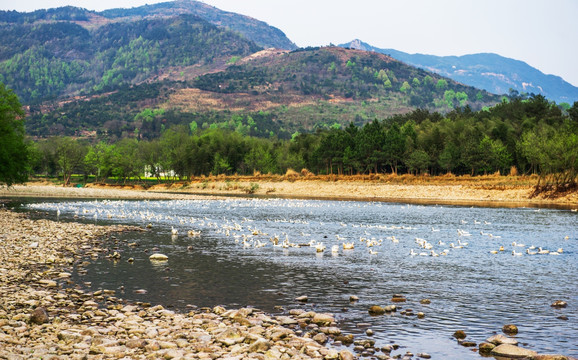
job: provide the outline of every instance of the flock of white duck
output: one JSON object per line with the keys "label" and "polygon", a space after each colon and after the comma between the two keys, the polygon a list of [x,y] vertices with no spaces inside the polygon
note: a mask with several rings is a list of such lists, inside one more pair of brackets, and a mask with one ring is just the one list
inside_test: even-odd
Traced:
{"label": "flock of white duck", "polygon": [[[105,200],[86,203],[82,207],[75,203],[53,203],[33,204],[29,206],[47,209],[55,209],[59,218],[62,209],[78,217],[98,221],[98,219],[139,221],[147,224],[147,227],[162,226],[167,223],[171,223],[171,235],[174,241],[179,235],[179,231],[191,238],[197,238],[203,235],[201,231],[213,232],[223,238],[230,239],[239,246],[245,249],[255,249],[264,248],[283,249],[310,248],[319,255],[330,253],[334,256],[360,251],[374,256],[410,248],[408,256],[426,256],[433,257],[446,256],[470,249],[471,244],[494,244],[496,248],[489,250],[490,254],[509,254],[513,256],[536,255],[560,255],[564,253],[563,248],[549,250],[537,245],[526,245],[517,241],[507,242],[500,236],[481,230],[479,237],[462,228],[469,226],[469,221],[460,220],[458,229],[420,229],[410,226],[334,223],[327,233],[341,229],[340,234],[324,235],[312,234],[301,231],[290,234],[291,225],[302,225],[301,228],[310,228],[320,233],[326,224],[322,221],[311,224],[305,220],[281,218],[258,221],[260,229],[253,225],[254,220],[248,218],[228,219],[224,217],[218,220],[186,216],[172,215],[155,207],[158,202],[145,203],[140,209],[125,205],[127,201],[112,201]],[[473,224],[479,227],[491,229],[491,222],[474,220]],[[415,236],[414,231],[419,231],[421,236]],[[224,210],[221,214],[231,214]],[[232,210],[230,205],[224,209]],[[180,200],[173,200],[177,205]],[[186,203],[179,206],[186,207]]]}

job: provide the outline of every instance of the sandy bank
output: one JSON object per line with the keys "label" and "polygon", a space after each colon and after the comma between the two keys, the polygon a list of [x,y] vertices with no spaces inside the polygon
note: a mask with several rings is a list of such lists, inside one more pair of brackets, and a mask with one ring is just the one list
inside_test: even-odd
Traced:
{"label": "sandy bank", "polygon": [[279,177],[275,178],[233,177],[219,177],[199,178],[191,182],[154,185],[146,190],[138,186],[119,186],[88,184],[84,187],[65,187],[35,183],[0,189],[0,197],[20,197],[108,198],[119,199],[204,199],[221,195],[232,196],[243,196],[247,195],[294,198],[339,199],[429,203],[516,207],[523,206],[553,206],[569,208],[578,208],[578,192],[568,193],[555,198],[540,196],[532,197],[533,187],[528,180],[500,177],[448,178],[440,177],[421,181],[415,177],[406,182],[404,178],[392,182],[381,179],[373,180],[341,180],[337,178],[321,179],[293,178]]}

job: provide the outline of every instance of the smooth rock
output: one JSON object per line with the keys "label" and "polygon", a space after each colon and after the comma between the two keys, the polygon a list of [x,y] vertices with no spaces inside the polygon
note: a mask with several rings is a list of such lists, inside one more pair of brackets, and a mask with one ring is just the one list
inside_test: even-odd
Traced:
{"label": "smooth rock", "polygon": [[508,344],[503,344],[494,348],[491,352],[491,356],[499,356],[509,358],[517,359],[521,359],[532,356],[532,357],[537,355],[537,352],[512,345]]}
{"label": "smooth rock", "polygon": [[48,322],[49,321],[49,317],[47,312],[45,308],[41,307],[37,307],[33,312],[30,317],[29,321],[31,322],[29,323],[40,325]]}
{"label": "smooth rock", "polygon": [[483,355],[487,355],[490,354],[492,350],[497,346],[492,343],[488,342],[483,342],[478,345],[479,353]]}
{"label": "smooth rock", "polygon": [[150,261],[151,260],[158,261],[167,261],[169,257],[163,254],[157,253],[149,256]]}
{"label": "smooth rock", "polygon": [[354,356],[350,351],[346,350],[341,350],[339,353],[339,358],[342,360],[353,360],[354,358]]}
{"label": "smooth rock", "polygon": [[348,345],[353,343],[354,341],[354,337],[352,334],[348,334],[346,335],[339,335],[335,337],[335,341],[337,342],[337,341],[341,342],[345,345]]}
{"label": "smooth rock", "polygon": [[508,344],[513,345],[517,345],[518,341],[515,339],[505,336],[501,334],[497,334],[497,335],[492,336],[486,340],[486,341],[495,345]]}
{"label": "smooth rock", "polygon": [[293,325],[298,323],[298,321],[291,317],[287,316],[277,316],[276,318],[278,322],[282,325]]}
{"label": "smooth rock", "polygon": [[46,287],[57,287],[58,285],[58,283],[56,281],[44,279],[42,279],[38,281],[38,283]]}
{"label": "smooth rock", "polygon": [[69,330],[61,330],[57,335],[58,339],[65,342],[66,343],[76,343],[81,342],[84,338],[84,336],[77,332]]}
{"label": "smooth rock", "polygon": [[271,344],[269,340],[263,338],[259,338],[258,340],[253,343],[249,346],[249,352],[266,352],[271,346]]}
{"label": "smooth rock", "polygon": [[560,308],[565,308],[567,307],[567,303],[565,301],[559,300],[555,300],[551,305],[551,307]]}
{"label": "smooth rock", "polygon": [[476,342],[472,341],[464,340],[462,340],[458,342],[461,346],[468,347],[475,347],[477,345]]}
{"label": "smooth rock", "polygon": [[378,315],[382,315],[385,314],[386,310],[382,307],[377,305],[374,305],[370,307],[368,311],[370,315],[374,316]]}
{"label": "smooth rock", "polygon": [[342,330],[337,327],[322,327],[318,329],[321,332],[328,335],[340,335]]}
{"label": "smooth rock", "polygon": [[456,330],[458,331],[454,332],[453,337],[455,337],[457,339],[464,339],[466,338],[466,334],[465,331],[461,330]]}
{"label": "smooth rock", "polygon": [[397,306],[395,305],[388,305],[384,307],[384,310],[389,313],[390,312],[396,312],[397,310]]}
{"label": "smooth rock", "polygon": [[507,324],[503,326],[502,331],[507,335],[515,335],[518,333],[518,329],[516,325],[511,324]]}
{"label": "smooth rock", "polygon": [[308,300],[308,296],[302,295],[304,296],[300,296],[294,299],[297,301],[302,302],[307,302]]}
{"label": "smooth rock", "polygon": [[225,345],[228,346],[243,342],[245,340],[245,336],[241,334],[240,330],[233,328],[228,328],[218,335],[216,336],[216,340]]}
{"label": "smooth rock", "polygon": [[543,355],[538,355],[531,357],[531,360],[575,360],[572,358],[570,358],[566,356],[558,354],[541,354]]}
{"label": "smooth rock", "polygon": [[427,353],[419,353],[418,352],[417,357],[425,359],[431,359],[431,355]]}
{"label": "smooth rock", "polygon": [[317,313],[312,319],[311,322],[320,326],[328,326],[332,324],[335,321],[333,316],[330,314]]}
{"label": "smooth rock", "polygon": [[147,344],[147,341],[143,339],[128,339],[125,345],[128,348],[133,349],[137,348],[140,349],[144,349]]}
{"label": "smooth rock", "polygon": [[328,336],[323,333],[317,333],[312,339],[318,343],[321,344],[325,344],[328,340]]}
{"label": "smooth rock", "polygon": [[349,301],[351,302],[355,302],[359,300],[358,296],[352,295],[351,297],[350,295]]}

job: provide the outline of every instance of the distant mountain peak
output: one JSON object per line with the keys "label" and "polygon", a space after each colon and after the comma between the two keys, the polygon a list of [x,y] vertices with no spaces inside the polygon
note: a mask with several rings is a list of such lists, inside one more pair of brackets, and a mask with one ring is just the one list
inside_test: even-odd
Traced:
{"label": "distant mountain peak", "polygon": [[566,102],[571,104],[578,99],[578,88],[565,81],[559,76],[545,74],[522,61],[505,57],[494,53],[481,53],[458,56],[440,56],[420,54],[410,54],[393,49],[381,49],[370,45],[358,39],[338,46],[376,52],[389,55],[396,59],[411,65],[431,71],[464,84],[480,88],[495,94],[508,94],[511,89],[523,93],[531,93],[540,94],[559,103]]}
{"label": "distant mountain peak", "polygon": [[198,16],[219,27],[224,27],[239,33],[263,48],[275,48],[293,50],[298,47],[280,30],[264,22],[248,16],[222,10],[199,1],[191,0],[177,0],[149,5],[144,5],[139,7],[128,9],[111,9],[98,13],[109,18],[143,17],[158,16],[173,16],[181,14],[192,14]]}

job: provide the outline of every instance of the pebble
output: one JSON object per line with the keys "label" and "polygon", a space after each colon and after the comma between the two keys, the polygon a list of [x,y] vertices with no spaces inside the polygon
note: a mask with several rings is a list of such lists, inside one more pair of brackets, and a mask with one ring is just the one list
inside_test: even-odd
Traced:
{"label": "pebble", "polygon": [[454,332],[453,336],[457,339],[464,339],[466,338],[466,334],[465,331],[461,330],[458,330]]}
{"label": "pebble", "polygon": [[168,260],[168,256],[158,253],[156,253],[149,256],[150,261],[151,260],[158,261],[164,261]]}
{"label": "pebble", "polygon": [[502,331],[507,335],[516,335],[518,332],[518,327],[515,325],[511,324],[507,324],[503,326]]}
{"label": "pebble", "polygon": [[[0,338],[2,358],[14,359],[29,358],[33,353],[35,358],[58,359],[110,358],[169,359],[197,358],[202,359],[237,359],[252,358],[275,359],[295,358],[304,359],[355,359],[351,351],[338,348],[331,348],[331,337],[350,345],[354,340],[353,335],[342,335],[332,314],[291,310],[289,316],[282,315],[278,317],[250,308],[229,310],[219,306],[212,308],[191,308],[187,314],[171,311],[161,306],[141,302],[132,304],[114,296],[114,290],[101,289],[92,293],[74,285],[69,275],[74,265],[86,267],[92,259],[106,256],[104,237],[115,232],[141,230],[135,227],[119,226],[102,226],[27,219],[25,215],[0,209],[0,228],[2,232],[2,245],[0,252]],[[56,280],[70,283],[64,289]],[[146,293],[146,289],[139,289],[136,293]],[[302,324],[304,330],[294,329]]]}
{"label": "pebble", "polygon": [[369,314],[373,316],[381,315],[385,314],[386,310],[382,307],[378,305],[372,305],[368,310]]}
{"label": "pebble", "polygon": [[560,300],[555,300],[551,305],[551,307],[558,308],[566,308],[568,304],[567,303],[567,302]]}

